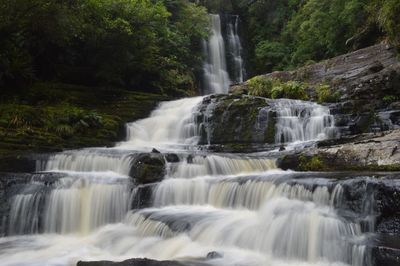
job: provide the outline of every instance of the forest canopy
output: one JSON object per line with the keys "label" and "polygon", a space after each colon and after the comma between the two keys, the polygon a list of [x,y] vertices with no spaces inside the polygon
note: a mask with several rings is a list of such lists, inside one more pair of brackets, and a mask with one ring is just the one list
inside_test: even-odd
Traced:
{"label": "forest canopy", "polygon": [[251,75],[292,68],[321,60],[384,41],[400,47],[400,1],[396,0],[192,0],[0,0],[0,88],[4,91],[11,91],[15,88],[25,87],[38,81],[54,82],[92,86],[113,87],[154,92],[169,95],[190,95],[196,92],[202,72],[202,53],[201,42],[209,35],[209,21],[207,13],[231,13],[240,15],[242,23],[241,37],[245,48],[248,71]]}
{"label": "forest canopy", "polygon": [[201,2],[214,12],[231,12],[239,14],[242,18],[243,32],[246,37],[249,65],[252,69],[253,74],[270,72],[271,71],[291,68],[328,58],[377,43],[383,41],[387,41],[398,47],[400,46],[400,1],[396,0],[221,0],[217,1],[207,0]]}
{"label": "forest canopy", "polygon": [[107,86],[152,91],[171,95],[186,93],[194,88],[195,72],[201,61],[200,41],[208,35],[208,19],[206,9],[186,0],[12,0],[0,0],[0,87],[9,88],[24,86],[37,80],[52,81],[94,86]]}

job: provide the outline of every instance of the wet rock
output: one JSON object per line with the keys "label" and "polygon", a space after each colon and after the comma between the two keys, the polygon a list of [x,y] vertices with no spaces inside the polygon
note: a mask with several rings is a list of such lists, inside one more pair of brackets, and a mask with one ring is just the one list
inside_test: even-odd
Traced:
{"label": "wet rock", "polygon": [[6,172],[23,173],[34,172],[36,167],[36,159],[34,155],[33,155],[24,154],[20,155],[0,156],[0,172]]}
{"label": "wet rock", "polygon": [[[24,186],[26,184],[30,181],[32,177],[30,174],[16,173],[0,173],[0,216],[3,220],[7,220],[9,215],[10,207],[11,200],[12,196],[16,195]],[[0,235],[4,234],[7,231],[6,224],[0,222]]]}
{"label": "wet rock", "polygon": [[210,145],[221,144],[227,145],[236,144],[246,144],[273,143],[275,136],[275,125],[276,115],[275,111],[271,110],[268,99],[242,95],[237,96],[233,95],[213,95],[204,99],[199,111],[202,121],[199,121],[200,127],[200,139],[199,144],[206,144]]}
{"label": "wet rock", "polygon": [[138,155],[134,157],[132,164],[131,170],[129,175],[134,178],[137,183],[141,184],[145,184],[157,182],[161,181],[165,175],[166,169],[166,163],[164,157],[161,153],[143,153]]}
{"label": "wet rock", "polygon": [[167,162],[172,163],[176,163],[180,161],[180,159],[178,155],[177,154],[169,153],[168,154],[164,154],[164,156]]}
{"label": "wet rock", "polygon": [[139,185],[139,186],[135,188],[135,192],[132,198],[131,204],[131,208],[134,209],[140,209],[144,208],[151,207],[153,203],[153,191],[156,184],[152,183],[154,184]]}
{"label": "wet rock", "polygon": [[104,261],[95,261],[89,262],[79,261],[76,266],[181,266],[185,265],[181,263],[176,261],[159,261],[147,259],[143,258],[145,259],[131,259],[120,262]]}
{"label": "wet rock", "polygon": [[400,129],[389,132],[381,136],[370,135],[359,141],[354,141],[335,145],[334,141],[332,146],[324,146],[319,148],[309,149],[293,154],[286,155],[278,160],[278,166],[284,169],[290,169],[304,171],[308,171],[331,170],[335,171],[346,170],[360,170],[364,171],[368,170],[373,171],[373,170],[396,171],[400,170]]}
{"label": "wet rock", "polygon": [[[265,78],[270,78],[279,79],[285,82],[294,80],[298,81],[305,82],[309,85],[308,94],[310,100],[317,101],[318,99],[317,87],[321,84],[325,84],[329,86],[331,92],[336,94],[340,97],[338,102],[330,105],[331,113],[335,115],[335,118],[341,128],[342,135],[358,134],[362,133],[389,130],[400,126],[400,119],[395,115],[389,116],[388,119],[381,119],[378,114],[383,111],[388,112],[399,110],[400,88],[400,62],[397,56],[396,50],[392,47],[385,44],[379,44],[314,64],[302,67],[292,71],[280,71],[262,75]],[[248,93],[248,81],[231,87],[230,91],[237,95]]]}
{"label": "wet rock", "polygon": [[209,252],[206,257],[208,259],[213,259],[222,258],[223,256],[223,255],[215,251],[211,251],[213,252]]}

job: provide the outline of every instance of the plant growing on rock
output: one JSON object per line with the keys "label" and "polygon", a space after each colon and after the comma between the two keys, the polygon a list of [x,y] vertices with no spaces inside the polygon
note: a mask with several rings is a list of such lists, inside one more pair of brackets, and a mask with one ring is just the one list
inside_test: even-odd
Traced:
{"label": "plant growing on rock", "polygon": [[317,94],[317,99],[318,103],[329,102],[336,102],[338,101],[340,96],[338,92],[334,93],[333,93],[331,88],[329,85],[325,84],[319,84],[316,88],[315,90]]}
{"label": "plant growing on rock", "polygon": [[309,98],[305,90],[307,86],[306,84],[301,82],[295,81],[282,82],[281,80],[273,78],[269,78],[261,76],[257,76],[249,80],[248,84],[249,90],[249,95],[270,98],[274,99],[283,98],[296,99],[305,100]]}
{"label": "plant growing on rock", "polygon": [[279,82],[278,80],[261,76],[257,76],[252,78],[248,81],[249,95],[258,96],[260,97],[271,98],[271,94],[272,90]]}
{"label": "plant growing on rock", "polygon": [[393,95],[386,95],[383,97],[383,101],[386,103],[391,103],[399,100],[400,98],[400,97]]}

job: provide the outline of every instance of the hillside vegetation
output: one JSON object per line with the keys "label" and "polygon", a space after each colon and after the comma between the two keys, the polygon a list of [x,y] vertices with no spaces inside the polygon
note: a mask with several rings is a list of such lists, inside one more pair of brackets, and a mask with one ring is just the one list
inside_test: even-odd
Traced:
{"label": "hillside vegetation", "polygon": [[396,0],[267,0],[260,1],[256,0],[202,0],[203,4],[207,6],[213,12],[231,12],[239,14],[242,18],[243,32],[247,45],[249,63],[248,67],[256,74],[266,73],[275,70],[282,70],[308,64],[369,46],[382,41],[387,41],[398,47],[400,46],[400,1]]}

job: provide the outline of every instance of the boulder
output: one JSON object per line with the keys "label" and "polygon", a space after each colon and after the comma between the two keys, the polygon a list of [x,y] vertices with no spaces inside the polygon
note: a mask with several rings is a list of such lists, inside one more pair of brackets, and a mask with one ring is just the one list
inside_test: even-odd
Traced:
{"label": "boulder", "polygon": [[238,144],[247,144],[274,143],[276,114],[270,107],[268,99],[243,95],[213,95],[208,97],[205,97],[199,109],[197,120],[200,127],[200,139],[199,144],[203,145],[206,144],[210,145],[223,144],[228,146]]}
{"label": "boulder", "polygon": [[327,146],[321,144],[320,147],[308,149],[292,154],[287,154],[278,160],[278,166],[283,169],[289,169],[301,171],[334,171],[353,170],[400,171],[400,128],[378,136],[372,134],[361,137],[357,139],[348,139],[352,141],[345,143],[335,144],[335,140],[331,142],[332,145],[327,144],[330,142],[325,142]]}
{"label": "boulder", "polygon": [[129,175],[134,179],[136,183],[143,184],[147,184],[161,181],[164,177],[166,173],[166,161],[163,155],[160,153],[151,152],[153,153],[142,153],[135,156],[133,160],[131,170]]}

